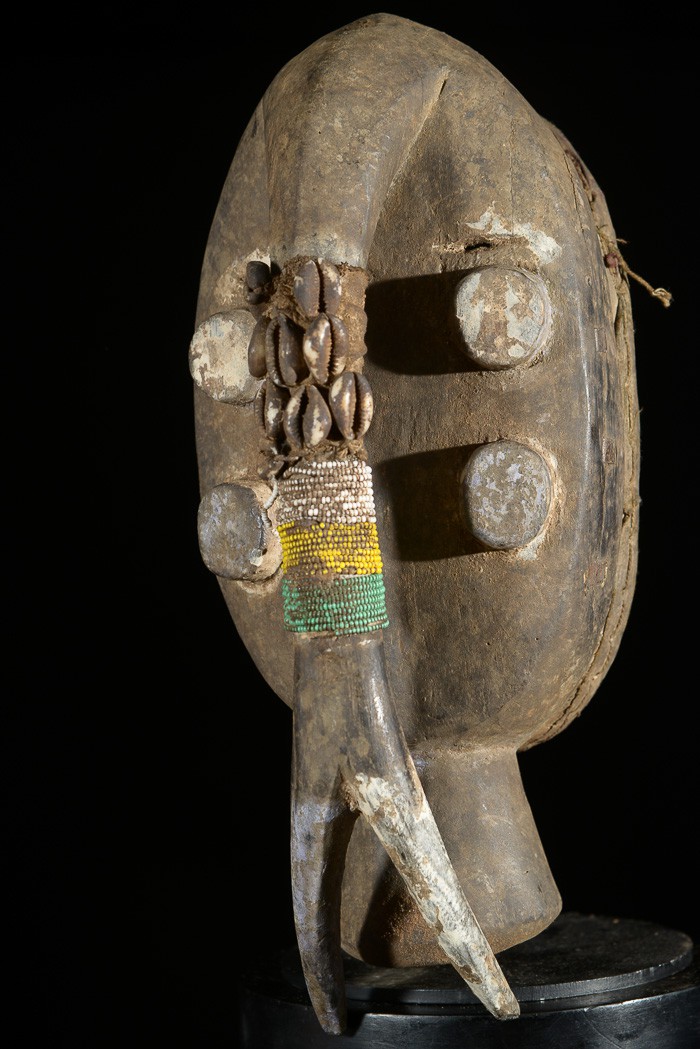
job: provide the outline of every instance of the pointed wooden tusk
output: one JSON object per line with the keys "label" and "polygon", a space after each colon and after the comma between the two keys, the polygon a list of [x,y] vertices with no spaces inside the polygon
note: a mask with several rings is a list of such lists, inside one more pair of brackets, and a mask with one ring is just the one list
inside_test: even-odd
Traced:
{"label": "pointed wooden tusk", "polygon": [[450,962],[489,1011],[499,1019],[516,1018],[520,1012],[519,1005],[506,980],[469,904],[463,894],[427,800],[421,789],[418,807],[414,805],[403,784],[391,779],[355,772],[350,788],[353,792],[359,809],[368,821],[399,872],[425,920],[435,931],[437,939]]}

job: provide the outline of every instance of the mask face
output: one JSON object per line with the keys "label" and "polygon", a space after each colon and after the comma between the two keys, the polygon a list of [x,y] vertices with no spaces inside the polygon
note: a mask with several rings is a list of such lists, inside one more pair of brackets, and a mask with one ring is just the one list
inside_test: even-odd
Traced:
{"label": "mask face", "polygon": [[[296,921],[309,990],[320,1020],[329,1031],[343,1028],[340,948],[375,965],[422,965],[452,961],[497,1016],[514,1014],[493,954],[539,933],[562,906],[520,782],[516,753],[561,732],[589,701],[614,657],[628,616],[636,572],[639,438],[630,302],[603,194],[567,139],[540,117],[489,63],[460,42],[401,18],[376,14],[323,38],[287,65],[268,89],[238,146],[209,237],[191,353],[201,491],[199,534],[204,563],[216,574],[237,629],[265,680],[296,713],[292,835]],[[444,870],[456,881],[439,900]]]}

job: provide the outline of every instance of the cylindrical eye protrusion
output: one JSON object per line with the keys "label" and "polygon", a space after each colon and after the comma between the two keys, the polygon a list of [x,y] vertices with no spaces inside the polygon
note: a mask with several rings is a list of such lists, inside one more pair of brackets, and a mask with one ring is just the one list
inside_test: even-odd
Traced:
{"label": "cylindrical eye protrusion", "polygon": [[198,513],[198,535],[201,554],[205,565],[219,577],[238,580],[261,580],[271,577],[281,564],[282,552],[279,537],[264,508],[271,491],[264,485],[253,485],[226,483],[212,488],[201,500]]}
{"label": "cylindrical eye protrusion", "polygon": [[277,385],[291,387],[295,386],[308,376],[308,369],[305,361],[302,347],[303,333],[301,329],[284,315],[280,314],[269,323],[266,333],[266,358],[267,372]]}
{"label": "cylindrical eye protrusion", "polygon": [[469,458],[463,472],[461,482],[462,508],[471,533],[486,546],[495,550],[511,550],[525,546],[540,534],[548,518],[552,499],[552,479],[549,466],[543,456],[533,448],[515,441],[502,440],[477,447]]}
{"label": "cylindrical eye protrusion", "polygon": [[253,400],[258,388],[257,378],[248,370],[248,350],[256,322],[251,313],[246,310],[234,310],[229,312],[212,315],[199,325],[192,338],[189,350],[189,367],[194,382],[213,399],[220,402],[243,405]]}
{"label": "cylindrical eye protrusion", "polygon": [[551,331],[552,313],[549,295],[544,281],[536,274],[520,269],[495,266],[488,266],[472,270],[458,283],[455,294],[455,308],[464,342],[465,353],[482,368],[494,370],[507,369],[528,364],[544,346]]}
{"label": "cylindrical eye protrusion", "polygon": [[373,412],[373,399],[370,384],[364,375],[353,372],[345,372],[334,381],[329,392],[329,399],[333,417],[343,437],[349,440],[356,440],[364,436],[370,425]]}
{"label": "cylindrical eye protrusion", "polygon": [[304,357],[310,373],[314,380],[324,386],[339,375],[345,367],[348,344],[348,336],[344,325],[338,318],[321,313],[308,326],[303,339],[303,349]]}

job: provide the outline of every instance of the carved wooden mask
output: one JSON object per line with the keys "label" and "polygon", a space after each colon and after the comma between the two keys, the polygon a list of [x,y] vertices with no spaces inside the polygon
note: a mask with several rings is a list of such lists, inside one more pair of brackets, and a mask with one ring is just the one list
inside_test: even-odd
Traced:
{"label": "carved wooden mask", "polygon": [[235,153],[211,230],[202,272],[197,321],[190,353],[201,489],[199,532],[203,560],[217,576],[236,627],[265,680],[294,711],[292,861],[295,916],[302,961],[313,1004],[326,1031],[341,1031],[345,1022],[340,948],[371,963],[397,966],[452,962],[492,1013],[507,1018],[519,1010],[493,955],[540,932],[562,906],[520,780],[516,754],[565,729],[593,695],[617,650],[629,611],[636,571],[639,439],[632,326],[627,283],[615,260],[616,238],[603,194],[572,146],[484,58],[451,37],[394,15],[367,16],[319,40],[283,68],[261,100]]}

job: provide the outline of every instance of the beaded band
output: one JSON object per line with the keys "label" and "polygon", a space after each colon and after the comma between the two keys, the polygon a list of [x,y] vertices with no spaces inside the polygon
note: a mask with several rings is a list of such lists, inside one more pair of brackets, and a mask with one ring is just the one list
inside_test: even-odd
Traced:
{"label": "beaded band", "polygon": [[388,625],[382,565],[377,529],[370,467],[355,458],[310,462],[290,468],[279,483],[278,530],[282,546],[284,578],[282,588],[285,625],[290,632],[329,633],[337,636],[380,629]]}

